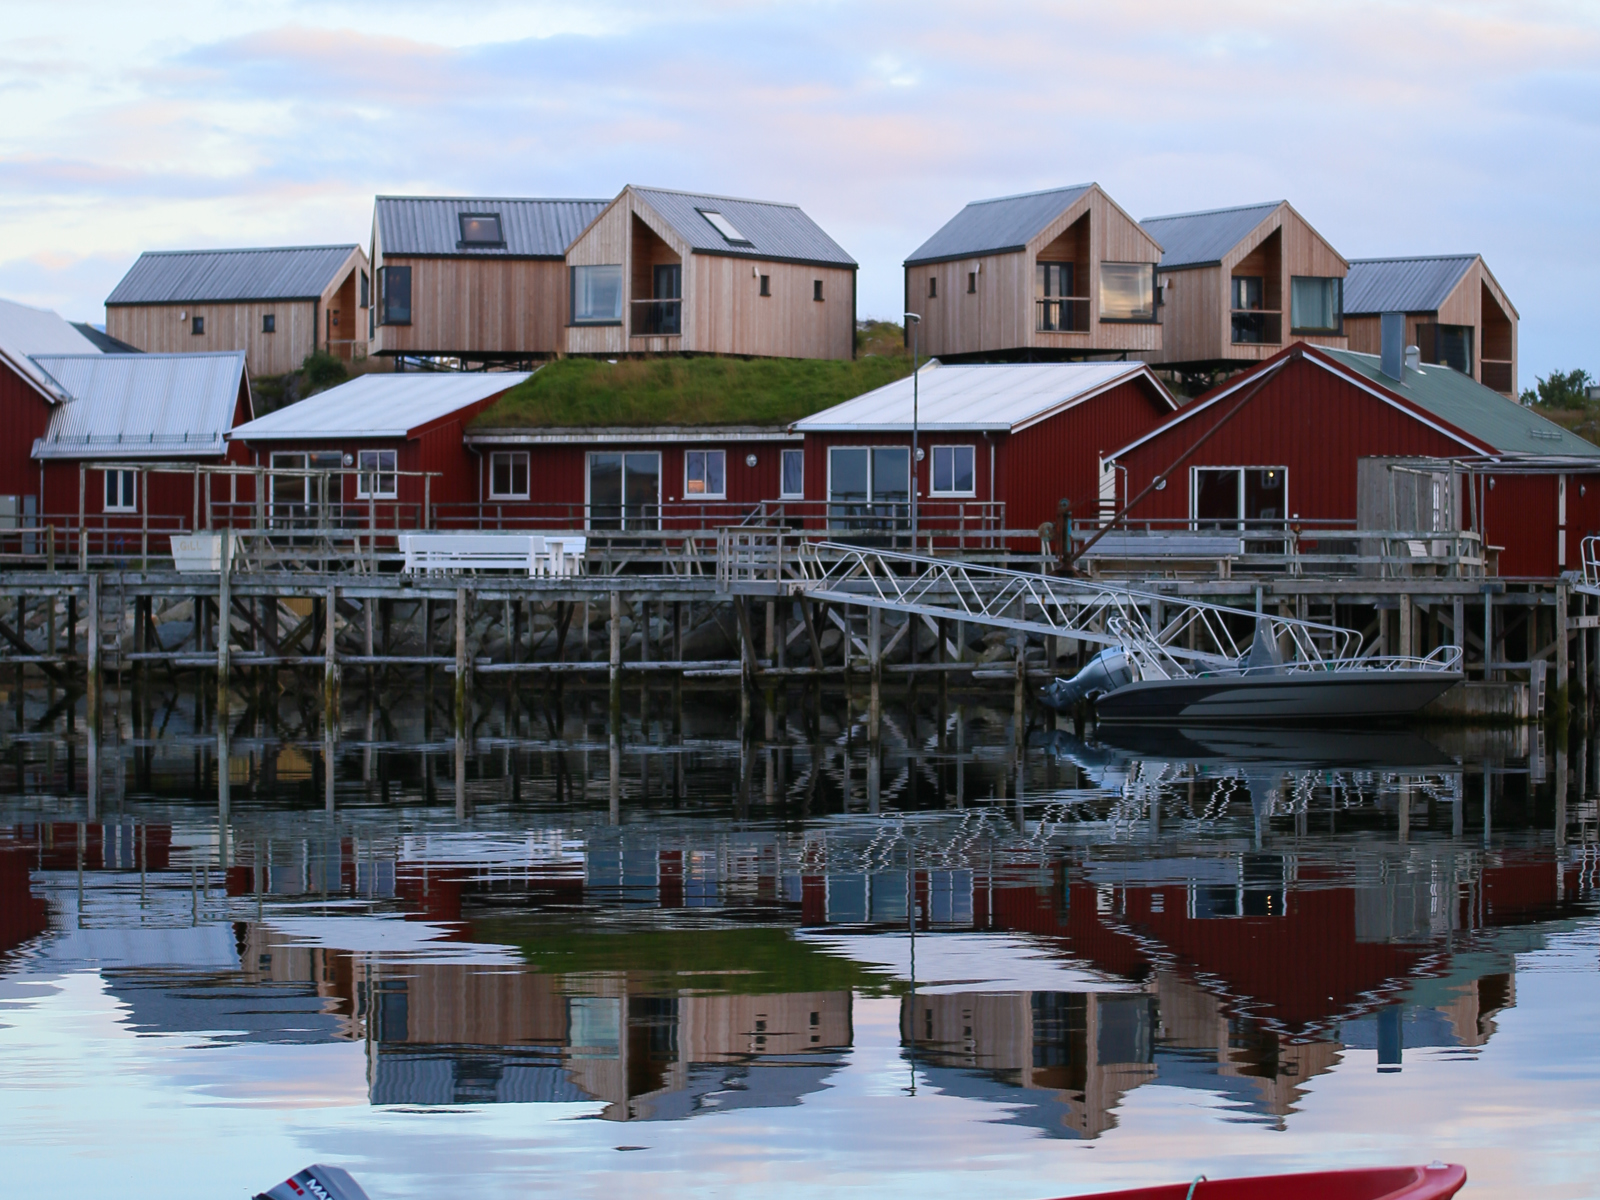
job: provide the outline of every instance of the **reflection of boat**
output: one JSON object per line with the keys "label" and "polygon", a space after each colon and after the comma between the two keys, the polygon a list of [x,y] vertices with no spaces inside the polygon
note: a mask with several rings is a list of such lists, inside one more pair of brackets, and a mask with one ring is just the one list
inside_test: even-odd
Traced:
{"label": "reflection of boat", "polygon": [[1299,1173],[1211,1181],[1202,1176],[1195,1181],[1085,1196],[1078,1200],[1446,1200],[1457,1193],[1467,1180],[1464,1166],[1435,1162],[1429,1165]]}
{"label": "reflection of boat", "polygon": [[1163,727],[1154,728],[1129,725],[1110,725],[1096,729],[1091,739],[1080,739],[1064,731],[1053,731],[1043,739],[1043,747],[1058,758],[1069,758],[1090,771],[1135,758],[1202,764],[1212,762],[1228,765],[1261,763],[1285,767],[1300,767],[1419,771],[1460,769],[1458,760],[1416,732],[1406,729]]}
{"label": "reflection of boat", "polygon": [[368,1200],[367,1195],[357,1182],[342,1168],[321,1164],[315,1164],[303,1169],[279,1184],[256,1196],[254,1200],[312,1200],[317,1197],[326,1200]]}

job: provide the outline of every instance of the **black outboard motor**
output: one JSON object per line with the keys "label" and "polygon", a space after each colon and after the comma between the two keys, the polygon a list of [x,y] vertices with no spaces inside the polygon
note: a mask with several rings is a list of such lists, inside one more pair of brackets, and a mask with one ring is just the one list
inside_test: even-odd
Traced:
{"label": "black outboard motor", "polygon": [[283,1182],[256,1196],[253,1200],[369,1200],[368,1196],[350,1174],[341,1168],[322,1164],[314,1164],[303,1169]]}
{"label": "black outboard motor", "polygon": [[1041,702],[1058,713],[1070,713],[1078,703],[1085,701],[1092,702],[1100,696],[1131,683],[1133,679],[1132,670],[1122,649],[1113,647],[1102,651],[1091,659],[1079,673],[1069,680],[1058,678],[1041,692]]}

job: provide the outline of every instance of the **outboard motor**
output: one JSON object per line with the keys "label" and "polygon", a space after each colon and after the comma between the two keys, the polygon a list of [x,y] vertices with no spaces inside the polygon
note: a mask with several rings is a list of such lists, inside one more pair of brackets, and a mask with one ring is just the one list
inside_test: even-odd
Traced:
{"label": "outboard motor", "polygon": [[1058,712],[1069,713],[1081,701],[1092,701],[1133,681],[1133,673],[1124,651],[1116,646],[1104,650],[1093,657],[1080,672],[1069,680],[1059,678],[1041,691],[1041,701],[1048,707]]}
{"label": "outboard motor", "polygon": [[369,1200],[368,1196],[348,1172],[339,1167],[322,1164],[314,1164],[301,1170],[283,1182],[257,1195],[253,1200]]}

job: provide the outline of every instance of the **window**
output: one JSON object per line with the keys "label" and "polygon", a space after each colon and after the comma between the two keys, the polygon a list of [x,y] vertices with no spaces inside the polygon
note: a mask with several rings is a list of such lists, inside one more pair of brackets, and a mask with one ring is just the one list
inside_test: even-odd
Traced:
{"label": "window", "polygon": [[370,279],[367,271],[363,270],[359,272],[359,307],[370,308]]}
{"label": "window", "polygon": [[685,453],[685,475],[684,498],[721,498],[725,496],[725,451],[690,450]]}
{"label": "window", "polygon": [[704,218],[728,243],[747,246],[752,244],[748,238],[744,237],[723,214],[717,211],[699,209],[699,211]]}
{"label": "window", "polygon": [[1286,494],[1286,470],[1281,467],[1224,467],[1220,468],[1194,468],[1193,476],[1192,513],[1198,529],[1250,529],[1282,523],[1287,515]]}
{"label": "window", "polygon": [[505,248],[499,215],[495,213],[460,213],[459,218],[460,237],[456,249],[491,248]]}
{"label": "window", "polygon": [[1103,262],[1101,268],[1100,320],[1104,321],[1151,322],[1155,321],[1155,263],[1125,263]]}
{"label": "window", "polygon": [[192,335],[203,335],[205,332],[205,318],[201,315],[194,315],[191,320],[191,329]]}
{"label": "window", "polygon": [[572,267],[571,271],[572,323],[576,325],[589,324],[620,324],[622,317],[622,264]]}
{"label": "window", "polygon": [[275,332],[275,314],[263,314],[262,321],[262,334],[270,334]]}
{"label": "window", "polygon": [[1474,328],[1470,326],[1419,322],[1416,329],[1422,363],[1444,365],[1470,376],[1473,372]]}
{"label": "window", "polygon": [[1336,334],[1342,331],[1342,280],[1336,277],[1291,277],[1291,328],[1293,332]]}
{"label": "window", "polygon": [[928,298],[937,298],[937,276],[930,276],[928,280]]}
{"label": "window", "polygon": [[784,449],[781,453],[781,474],[780,495],[785,498],[798,498],[804,495],[804,452],[800,449]]}
{"label": "window", "polygon": [[529,495],[529,453],[504,451],[490,453],[490,499],[526,499]]}
{"label": "window", "polygon": [[380,323],[387,325],[411,325],[412,268],[408,266],[387,266],[379,269],[378,276],[381,309]]}
{"label": "window", "polygon": [[976,285],[976,281],[977,271],[972,271],[967,273],[967,294],[975,294],[977,290]]}
{"label": "window", "polygon": [[[340,485],[337,479],[302,475],[283,476],[273,475],[270,481],[273,526],[280,528],[306,527],[318,523],[318,502],[325,495],[330,499],[338,499]],[[272,470],[315,471],[339,471],[343,465],[342,453],[336,450],[312,452],[274,452],[269,459]]]}
{"label": "window", "polygon": [[770,288],[770,276],[766,275],[759,276],[759,294],[763,297],[770,297],[771,293]]}
{"label": "window", "polygon": [[1086,332],[1088,328],[1089,306],[1087,299],[1074,296],[1076,277],[1074,263],[1041,261],[1035,264],[1036,329],[1045,332]]}
{"label": "window", "polygon": [[875,447],[830,447],[829,452],[829,521],[854,529],[888,529],[909,527],[909,448],[902,446],[879,446]]}
{"label": "window", "polygon": [[813,301],[823,301],[823,281],[819,279],[814,281],[813,286]]}
{"label": "window", "polygon": [[358,453],[358,470],[356,494],[358,498],[394,498],[397,493],[397,450],[363,450]]}
{"label": "window", "polygon": [[1232,285],[1232,309],[1237,310],[1259,310],[1264,308],[1264,278],[1257,276],[1234,276],[1231,281]]}
{"label": "window", "polygon": [[137,472],[132,469],[112,469],[104,472],[104,512],[137,512]]}
{"label": "window", "polygon": [[589,454],[588,500],[589,504],[589,529],[658,529],[660,525],[660,454],[653,452],[620,453],[598,452]]}
{"label": "window", "polygon": [[932,449],[932,472],[931,495],[961,495],[970,496],[975,494],[975,448],[971,445],[935,445]]}

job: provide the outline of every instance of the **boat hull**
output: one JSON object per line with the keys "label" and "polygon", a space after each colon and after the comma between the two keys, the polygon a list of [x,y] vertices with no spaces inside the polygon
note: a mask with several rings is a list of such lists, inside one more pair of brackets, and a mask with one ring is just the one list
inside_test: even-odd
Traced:
{"label": "boat hull", "polygon": [[1076,1200],[1447,1200],[1458,1192],[1467,1180],[1465,1168],[1456,1164],[1433,1163],[1428,1166],[1372,1168],[1197,1181],[1081,1196]]}
{"label": "boat hull", "polygon": [[1301,672],[1279,675],[1225,676],[1136,681],[1098,697],[1095,708],[1096,721],[1111,724],[1177,724],[1298,723],[1336,720],[1357,723],[1394,720],[1412,716],[1463,678],[1460,672],[1413,670],[1355,671]]}

